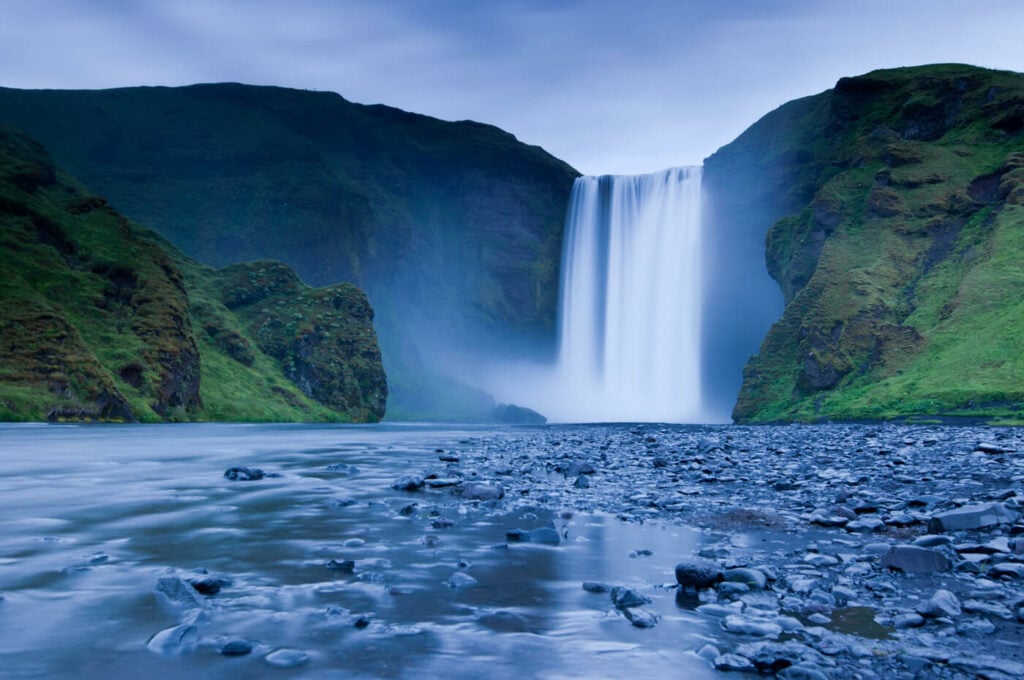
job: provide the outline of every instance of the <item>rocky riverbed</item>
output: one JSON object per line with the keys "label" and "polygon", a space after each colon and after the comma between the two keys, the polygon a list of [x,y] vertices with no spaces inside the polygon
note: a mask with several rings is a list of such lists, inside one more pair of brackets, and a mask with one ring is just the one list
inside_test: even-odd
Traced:
{"label": "rocky riverbed", "polygon": [[[0,465],[10,488],[0,518],[5,537],[0,542],[0,660],[17,674],[171,677],[190,672],[209,677],[349,674],[354,677],[480,677],[759,676],[799,678],[1024,678],[1024,436],[1016,429],[888,425],[847,425],[774,427],[617,425],[520,428],[312,428],[217,426],[4,430],[11,452]],[[92,442],[87,459],[79,449],[83,431]]]}
{"label": "rocky riverbed", "polygon": [[[721,638],[695,651],[712,667],[725,671],[755,671],[797,678],[1024,677],[1024,440],[1019,430],[958,427],[838,426],[738,427],[685,429],[658,427],[553,429],[469,447],[439,475],[499,480],[511,504],[537,503],[570,511],[609,511],[625,522],[677,522],[701,529],[710,539],[695,554],[678,556],[676,603],[720,623]],[[650,617],[635,615],[637,605],[616,605],[634,625],[650,625]],[[658,597],[657,588],[641,596]]]}

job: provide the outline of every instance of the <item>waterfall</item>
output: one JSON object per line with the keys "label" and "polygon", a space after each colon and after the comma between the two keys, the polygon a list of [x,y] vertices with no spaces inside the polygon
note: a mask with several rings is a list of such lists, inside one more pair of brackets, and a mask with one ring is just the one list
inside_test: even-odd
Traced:
{"label": "waterfall", "polygon": [[695,422],[701,419],[700,330],[701,322],[700,217],[701,167],[673,168],[648,175],[585,177],[577,178],[570,200],[563,251],[559,330],[558,382],[564,387],[559,404],[548,407],[551,416],[562,421],[642,421]]}

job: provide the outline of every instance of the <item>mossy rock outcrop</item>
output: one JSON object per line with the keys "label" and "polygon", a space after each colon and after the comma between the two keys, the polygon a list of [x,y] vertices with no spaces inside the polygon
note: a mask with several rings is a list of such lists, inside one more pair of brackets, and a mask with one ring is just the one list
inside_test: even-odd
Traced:
{"label": "mossy rock outcrop", "polygon": [[[195,263],[158,236],[132,223],[59,169],[40,145],[13,129],[0,127],[0,388],[0,420],[290,420],[377,421],[384,415],[387,388],[372,322],[373,314],[364,295],[350,284],[312,290],[283,265],[258,263],[237,269],[273,272],[273,282],[259,282],[240,294],[234,268],[219,272]],[[253,302],[273,303],[263,317],[287,319],[284,329],[302,328],[292,343],[303,349],[272,354],[250,327]],[[293,368],[300,358],[303,370]]]}
{"label": "mossy rock outcrop", "polygon": [[708,160],[708,172],[724,176],[733,168],[746,179],[750,197],[745,214],[758,214],[766,231],[767,268],[782,290],[786,309],[746,368],[734,418],[744,422],[944,416],[1020,418],[1024,411],[1024,271],[1019,264],[1024,256],[1024,134],[1024,75],[957,65],[938,65],[881,71],[839,81],[833,90],[788,104],[769,114]]}

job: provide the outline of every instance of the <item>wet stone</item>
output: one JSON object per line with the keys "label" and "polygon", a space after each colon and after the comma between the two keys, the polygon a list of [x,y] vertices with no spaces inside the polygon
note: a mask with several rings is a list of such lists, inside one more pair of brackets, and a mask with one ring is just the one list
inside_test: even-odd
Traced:
{"label": "wet stone", "polygon": [[617,586],[611,589],[611,599],[613,604],[616,608],[621,610],[639,606],[651,603],[649,598],[632,589],[619,586]]}
{"label": "wet stone", "polygon": [[889,569],[910,573],[922,573],[948,571],[951,566],[950,560],[944,555],[936,550],[914,546],[895,546],[880,558],[881,565]]}
{"label": "wet stone", "polygon": [[643,629],[652,628],[657,624],[659,619],[656,614],[647,610],[640,608],[628,608],[624,610],[624,614],[628,621],[635,627]]}
{"label": "wet stone", "polygon": [[253,649],[253,645],[250,641],[243,639],[234,639],[227,642],[221,646],[219,652],[225,656],[244,656],[250,654]]}
{"label": "wet stone", "polygon": [[425,481],[423,477],[418,475],[405,475],[395,480],[390,487],[393,489],[403,491],[416,491],[423,488]]}
{"label": "wet stone", "polygon": [[1011,523],[1017,519],[1017,514],[1001,503],[969,505],[933,515],[929,524],[929,531],[936,533],[947,531],[960,531],[978,529],[998,525],[1004,523]]}
{"label": "wet stone", "polygon": [[309,656],[301,650],[283,648],[270,653],[263,659],[266,663],[272,666],[280,668],[292,668],[297,667],[307,662]]}
{"label": "wet stone", "polygon": [[198,631],[196,625],[182,624],[162,630],[153,636],[147,643],[147,648],[153,652],[164,655],[180,655],[194,651],[198,642]]}
{"label": "wet stone", "polygon": [[553,545],[559,545],[561,542],[561,537],[555,529],[547,527],[531,530],[527,530],[517,529],[506,533],[506,539],[511,542],[520,542]]}
{"label": "wet stone", "polygon": [[346,573],[353,573],[355,568],[355,564],[354,560],[342,560],[332,559],[325,564],[325,567],[329,570]]}
{"label": "wet stone", "polygon": [[268,476],[261,468],[253,468],[241,466],[228,468],[223,475],[227,480],[238,481],[251,481],[260,480]]}
{"label": "wet stone", "polygon": [[585,581],[582,585],[583,590],[593,593],[605,593],[611,591],[611,587],[608,583],[589,581]]}
{"label": "wet stone", "polygon": [[960,600],[951,592],[944,589],[940,589],[926,602],[917,607],[917,612],[923,616],[931,618],[937,618],[942,617],[955,618],[961,615],[962,611]]}
{"label": "wet stone", "polygon": [[677,582],[683,589],[704,589],[713,587],[723,579],[723,574],[714,563],[701,560],[687,560],[677,564],[675,568],[675,574]]}

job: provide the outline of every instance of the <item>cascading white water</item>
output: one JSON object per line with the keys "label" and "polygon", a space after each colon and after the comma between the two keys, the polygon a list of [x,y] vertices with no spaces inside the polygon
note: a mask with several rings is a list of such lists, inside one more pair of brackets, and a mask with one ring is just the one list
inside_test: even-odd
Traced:
{"label": "cascading white water", "polygon": [[556,407],[548,407],[551,416],[562,421],[642,421],[695,422],[701,419],[700,357],[701,294],[700,233],[701,167],[673,168],[648,175],[583,177],[576,180],[570,202],[563,253],[559,330],[558,382],[569,389]]}

